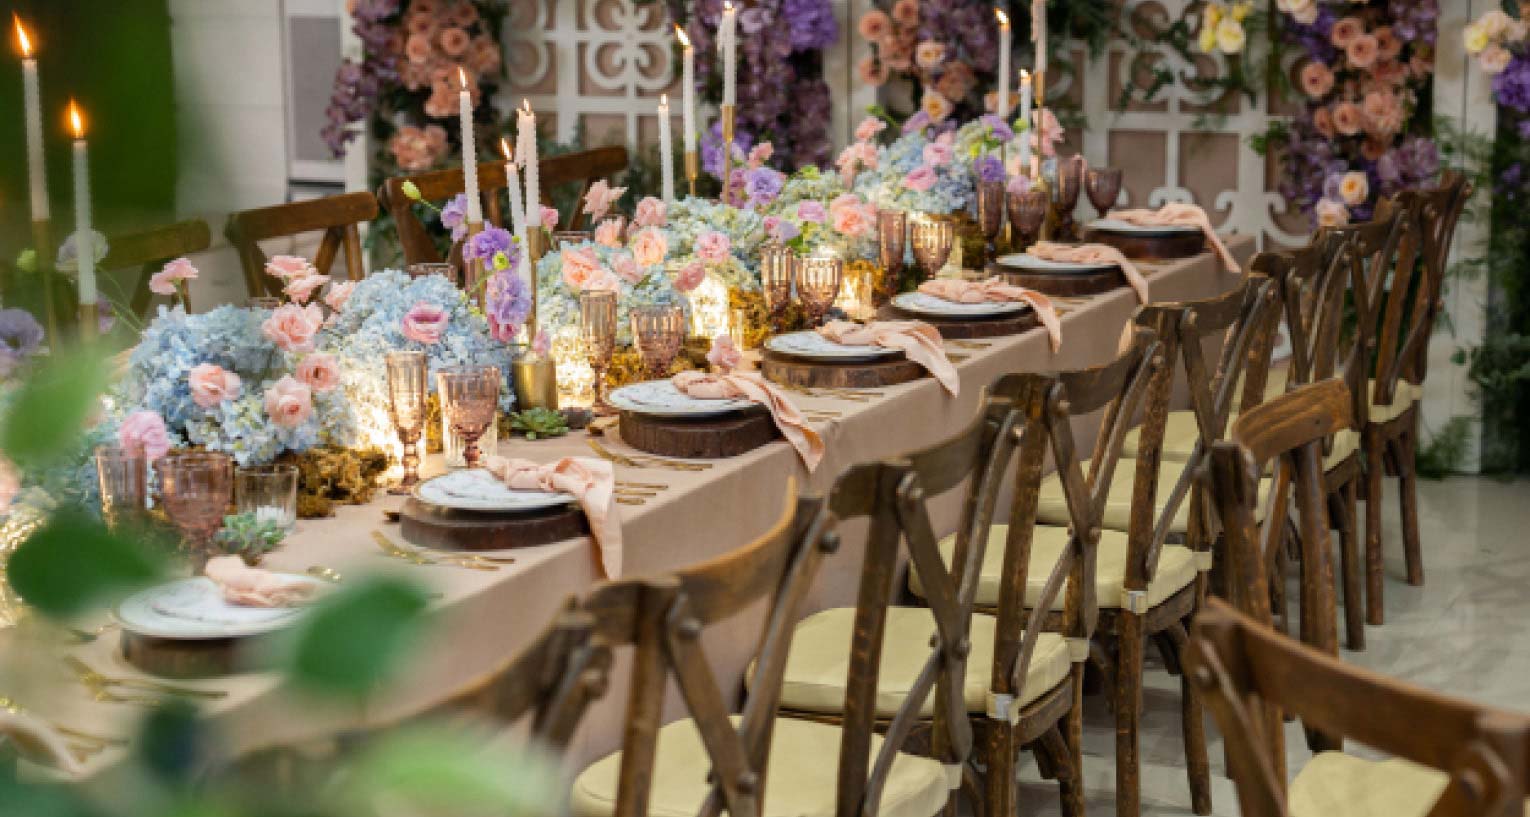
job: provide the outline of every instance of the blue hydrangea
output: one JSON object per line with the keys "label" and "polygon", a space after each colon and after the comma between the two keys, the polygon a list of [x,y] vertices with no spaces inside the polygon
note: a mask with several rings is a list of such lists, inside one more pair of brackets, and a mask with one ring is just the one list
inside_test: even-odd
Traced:
{"label": "blue hydrangea", "polygon": [[[562,251],[545,254],[537,265],[538,322],[541,329],[555,336],[560,330],[578,327],[580,322],[578,293],[564,281]],[[674,289],[671,278],[663,269],[656,269],[635,284],[619,278],[617,329],[618,344],[631,343],[629,311],[632,307],[647,305],[680,304],[689,319],[690,307],[683,294]],[[583,242],[578,244],[566,245],[565,249],[592,249],[603,265],[609,266],[614,249],[594,242]],[[674,232],[667,231],[671,251],[666,267],[676,261]]]}
{"label": "blue hydrangea", "polygon": [[879,208],[894,208],[928,213],[947,214],[969,209],[973,200],[974,181],[971,172],[970,158],[963,155],[960,139],[953,148],[954,159],[946,165],[936,169],[936,183],[927,191],[916,191],[904,186],[903,180],[910,172],[924,164],[923,150],[932,140],[924,130],[917,130],[901,136],[891,144],[878,148],[878,167],[860,172],[855,181],[854,190]]}

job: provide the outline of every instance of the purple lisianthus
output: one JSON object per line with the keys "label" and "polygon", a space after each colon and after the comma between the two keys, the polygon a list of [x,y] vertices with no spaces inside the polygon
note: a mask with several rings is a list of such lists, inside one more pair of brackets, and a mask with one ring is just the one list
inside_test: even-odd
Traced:
{"label": "purple lisianthus", "polygon": [[1530,56],[1523,53],[1515,55],[1506,68],[1493,78],[1491,85],[1494,97],[1499,105],[1512,109],[1521,113],[1530,113]]}
{"label": "purple lisianthus", "polygon": [[823,49],[838,41],[839,31],[829,0],[783,0],[781,16],[786,20],[789,27],[789,38],[793,49],[799,51]]}
{"label": "purple lisianthus", "polygon": [[[699,147],[703,171],[719,178],[723,171],[723,143],[721,131],[721,122],[715,122],[710,129],[702,134]],[[753,145],[754,140],[752,134],[736,128],[733,149],[733,158],[735,167],[743,164],[748,151]]]}
{"label": "purple lisianthus", "polygon": [[530,290],[520,276],[509,270],[500,270],[489,279],[485,294],[485,312],[493,324],[503,327],[517,328],[526,322],[531,310],[532,302]]}
{"label": "purple lisianthus", "polygon": [[44,339],[44,330],[40,323],[29,313],[21,309],[12,308],[0,310],[0,376],[8,375],[22,362],[28,357],[34,354]]}
{"label": "purple lisianthus", "polygon": [[993,138],[1002,143],[1008,143],[1014,139],[1015,134],[1012,128],[1002,117],[992,114],[984,114],[979,120],[989,128]]}
{"label": "purple lisianthus", "polygon": [[985,154],[974,161],[974,171],[980,183],[989,183],[1004,182],[1006,174],[1002,159],[992,154]]}
{"label": "purple lisianthus", "polygon": [[519,262],[520,251],[509,231],[499,227],[490,226],[469,238],[463,247],[463,258],[467,261],[481,261],[492,269],[499,270],[513,269]]}
{"label": "purple lisianthus", "polygon": [[927,128],[931,123],[931,119],[928,113],[921,109],[909,117],[904,123],[901,131],[905,134],[910,134]]}
{"label": "purple lisianthus", "polygon": [[750,205],[756,207],[767,205],[774,201],[779,195],[784,184],[784,175],[770,167],[760,167],[747,172],[745,179],[745,194]]}
{"label": "purple lisianthus", "polygon": [[466,217],[467,202],[465,193],[459,193],[445,203],[439,213],[439,219],[442,226],[450,230],[453,241],[460,241],[466,233],[467,228]]}

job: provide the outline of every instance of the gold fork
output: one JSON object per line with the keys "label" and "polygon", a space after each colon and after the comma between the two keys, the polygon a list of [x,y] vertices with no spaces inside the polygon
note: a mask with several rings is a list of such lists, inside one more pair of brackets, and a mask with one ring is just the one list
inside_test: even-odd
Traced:
{"label": "gold fork", "polygon": [[162,683],[145,679],[110,677],[96,671],[75,656],[64,656],[63,661],[72,670],[79,681],[90,688],[109,690],[115,687],[211,700],[221,699],[227,696],[226,691],[198,689]]}
{"label": "gold fork", "polygon": [[445,554],[427,555],[418,550],[404,547],[397,544],[390,539],[380,530],[373,530],[372,535],[373,539],[386,554],[419,566],[438,565],[442,564],[482,571],[497,571],[499,566],[485,558],[474,555]]}
{"label": "gold fork", "polygon": [[593,438],[587,438],[588,445],[601,457],[616,464],[639,468],[664,468],[681,471],[705,471],[713,466],[709,463],[691,463],[645,455],[626,455],[612,451]]}

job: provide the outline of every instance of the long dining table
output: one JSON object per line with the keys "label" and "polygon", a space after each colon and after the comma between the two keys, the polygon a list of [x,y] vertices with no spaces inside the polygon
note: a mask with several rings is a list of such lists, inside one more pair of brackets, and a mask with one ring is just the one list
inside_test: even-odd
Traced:
{"label": "long dining table", "polygon": [[[792,393],[799,406],[828,418],[814,423],[828,449],[820,465],[810,474],[792,448],[780,440],[697,472],[616,466],[618,479],[666,486],[639,505],[618,505],[624,537],[624,576],[658,574],[717,556],[765,532],[782,511],[789,488],[823,494],[846,467],[936,443],[969,422],[987,385],[1006,372],[1081,368],[1111,360],[1138,302],[1132,290],[1122,287],[1099,295],[1059,301],[1063,345],[1054,353],[1043,330],[946,346],[960,374],[960,393],[952,397],[930,378],[881,389],[858,401]],[[301,521],[286,543],[264,561],[272,569],[300,573],[317,564],[339,572],[345,582],[372,572],[408,575],[436,593],[428,634],[410,655],[401,677],[359,705],[338,706],[309,697],[275,671],[259,671],[188,683],[228,693],[204,709],[231,752],[306,742],[396,716],[444,698],[528,644],[561,605],[603,578],[588,537],[502,552],[516,560],[493,571],[415,565],[386,556],[373,539],[376,530],[399,542],[398,526],[384,519],[403,499],[381,493],[368,505],[339,507],[333,518]],[[109,675],[136,675],[121,656],[117,630],[108,629],[93,642],[61,648],[30,639],[22,630],[0,631],[0,692],[58,724],[110,735],[129,735],[143,708],[95,701],[60,660],[68,654]],[[1210,297],[1238,284],[1242,276],[1224,271],[1211,253],[1141,266],[1156,302]],[[763,621],[762,609],[708,630],[704,644],[726,699],[736,700]],[[619,659],[608,694],[588,712],[567,757],[575,768],[619,746],[625,697],[624,663]],[[810,611],[853,603],[860,567],[859,525],[845,524],[843,549],[827,562],[809,603]],[[583,431],[538,442],[500,440],[499,453],[546,462],[564,456],[594,456]],[[84,777],[103,783],[119,772],[126,752],[114,747],[85,760]],[[932,500],[932,517],[939,533],[954,531],[961,503],[958,491]],[[1255,243],[1247,236],[1233,236],[1227,244],[1245,268]],[[1094,425],[1085,417],[1076,431],[1082,441],[1093,440]],[[602,442],[615,452],[635,453],[615,437]],[[682,714],[677,700],[670,701],[671,716]]]}

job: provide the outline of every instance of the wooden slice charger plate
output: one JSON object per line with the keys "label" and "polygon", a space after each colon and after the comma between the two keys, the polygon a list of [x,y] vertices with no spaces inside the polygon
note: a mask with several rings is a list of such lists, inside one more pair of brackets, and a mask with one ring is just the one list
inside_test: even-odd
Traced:
{"label": "wooden slice charger plate", "polygon": [[985,269],[988,275],[1001,277],[1007,284],[1028,288],[1053,297],[1074,297],[1100,294],[1128,285],[1124,275],[1118,267],[1100,271],[1083,273],[1051,273],[1026,270],[990,262]]}
{"label": "wooden slice charger plate", "polygon": [[1028,331],[1039,324],[1032,310],[1026,309],[1008,316],[991,318],[937,318],[921,313],[909,312],[889,304],[878,311],[878,318],[884,320],[918,320],[935,327],[944,339],[961,340],[986,338],[1020,334]]}
{"label": "wooden slice charger plate", "polygon": [[765,378],[773,382],[794,386],[832,388],[874,388],[910,382],[926,375],[924,368],[902,355],[874,361],[834,362],[790,356],[767,350],[763,352],[761,370]]}
{"label": "wooden slice charger plate", "polygon": [[537,546],[589,535],[590,529],[584,512],[573,504],[538,511],[506,513],[458,510],[411,498],[405,502],[400,515],[400,535],[411,544],[444,550],[469,551],[485,551]]}
{"label": "wooden slice charger plate", "polygon": [[622,440],[638,450],[659,456],[686,459],[712,459],[736,456],[762,446],[781,437],[770,414],[764,407],[754,407],[746,410],[718,416],[697,418],[663,417],[627,411],[619,412],[618,430]]}
{"label": "wooden slice charger plate", "polygon": [[221,677],[236,673],[262,669],[258,656],[264,652],[259,645],[266,636],[185,640],[148,636],[124,630],[121,634],[121,651],[126,662],[145,673],[161,677],[179,679],[196,679]]}
{"label": "wooden slice charger plate", "polygon": [[1083,236],[1086,242],[1106,244],[1120,250],[1128,258],[1146,260],[1172,260],[1196,256],[1206,250],[1206,238],[1203,232],[1178,232],[1161,235],[1138,235],[1091,229],[1086,229]]}

